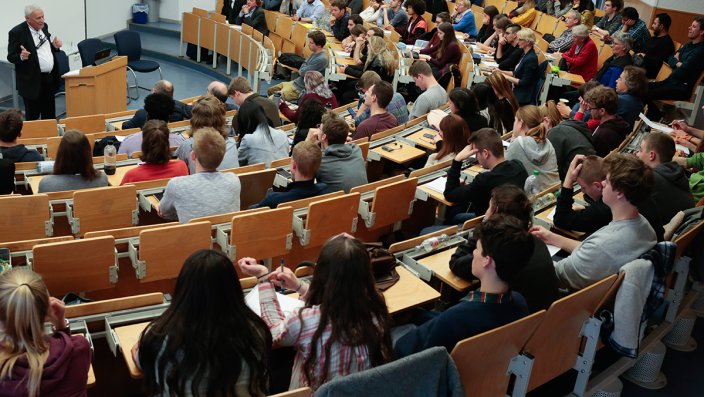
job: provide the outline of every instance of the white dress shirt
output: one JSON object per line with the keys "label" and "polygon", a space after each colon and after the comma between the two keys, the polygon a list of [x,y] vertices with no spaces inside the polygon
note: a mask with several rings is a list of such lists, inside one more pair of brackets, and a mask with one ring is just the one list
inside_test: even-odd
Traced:
{"label": "white dress shirt", "polygon": [[34,29],[28,24],[31,33],[34,41],[35,47],[37,47],[37,54],[41,73],[49,73],[53,70],[54,62],[51,46],[50,37],[44,35],[44,31],[38,31]]}

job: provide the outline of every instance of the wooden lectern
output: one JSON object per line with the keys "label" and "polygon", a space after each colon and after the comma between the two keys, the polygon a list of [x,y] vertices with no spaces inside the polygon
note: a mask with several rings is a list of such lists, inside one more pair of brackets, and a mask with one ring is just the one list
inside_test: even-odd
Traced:
{"label": "wooden lectern", "polygon": [[116,56],[110,61],[98,66],[90,66],[80,69],[78,75],[64,75],[66,91],[66,103],[67,117],[71,117],[98,114],[112,113],[126,110],[126,99],[127,95],[126,86],[126,76],[127,56]]}

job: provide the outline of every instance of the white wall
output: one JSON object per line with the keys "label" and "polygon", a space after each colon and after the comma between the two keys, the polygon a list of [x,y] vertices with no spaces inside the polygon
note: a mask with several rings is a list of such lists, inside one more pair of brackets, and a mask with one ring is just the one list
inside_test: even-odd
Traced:
{"label": "white wall", "polygon": [[205,9],[210,11],[214,10],[217,2],[216,0],[160,0],[160,18],[162,18],[177,21],[181,21],[183,11],[184,12],[190,12],[194,6],[195,7]]}
{"label": "white wall", "polygon": [[[692,13],[703,14],[703,2],[700,0],[685,0],[687,1],[679,0],[650,0],[655,3],[655,6],[662,8]],[[649,0],[643,0],[646,2]]]}
{"label": "white wall", "polygon": [[132,18],[131,6],[139,0],[112,0],[108,1],[102,0],[86,0],[87,37],[99,37],[111,34],[127,28],[127,24]]}

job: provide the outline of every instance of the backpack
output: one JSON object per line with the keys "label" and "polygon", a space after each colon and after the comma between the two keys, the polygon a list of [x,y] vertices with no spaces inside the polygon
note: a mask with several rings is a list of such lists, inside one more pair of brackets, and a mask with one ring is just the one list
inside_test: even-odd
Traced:
{"label": "backpack", "polygon": [[14,192],[15,188],[15,182],[14,178],[15,170],[15,161],[8,159],[0,158],[0,194],[9,194]]}
{"label": "backpack", "polygon": [[302,57],[293,53],[282,53],[278,58],[278,62],[282,64],[292,68],[299,69],[306,60]]}

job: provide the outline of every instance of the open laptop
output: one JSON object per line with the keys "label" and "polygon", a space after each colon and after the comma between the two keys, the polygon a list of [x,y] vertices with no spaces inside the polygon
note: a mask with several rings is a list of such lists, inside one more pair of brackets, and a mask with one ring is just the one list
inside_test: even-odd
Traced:
{"label": "open laptop", "polygon": [[111,56],[111,49],[109,48],[105,48],[100,50],[95,53],[94,64],[96,66],[103,64],[112,60],[113,56]]}

